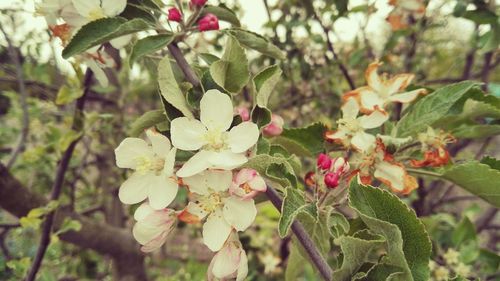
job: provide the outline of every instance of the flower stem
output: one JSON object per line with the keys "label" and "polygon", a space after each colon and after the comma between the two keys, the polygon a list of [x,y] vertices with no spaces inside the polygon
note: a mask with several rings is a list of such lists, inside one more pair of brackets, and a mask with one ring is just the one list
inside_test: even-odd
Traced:
{"label": "flower stem", "polygon": [[[292,223],[291,228],[297,239],[301,244],[309,256],[314,265],[318,270],[322,277],[326,281],[332,281],[332,277],[333,271],[319,251],[301,223],[296,220]],[[267,186],[266,194],[272,203],[277,209],[281,211],[282,202],[283,202],[279,194],[271,186]]]}

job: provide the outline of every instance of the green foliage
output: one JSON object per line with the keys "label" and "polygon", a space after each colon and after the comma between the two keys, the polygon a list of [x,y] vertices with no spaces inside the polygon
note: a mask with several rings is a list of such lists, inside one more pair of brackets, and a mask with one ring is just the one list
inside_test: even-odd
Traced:
{"label": "green foliage", "polygon": [[444,171],[442,177],[460,186],[466,190],[495,206],[500,208],[500,192],[497,183],[500,182],[500,171],[492,168],[486,164],[483,164],[477,161],[470,161],[465,163],[455,164]]}
{"label": "green foliage", "polygon": [[256,33],[246,30],[235,28],[228,30],[228,33],[235,37],[242,45],[248,48],[253,49],[265,55],[272,57],[276,59],[283,60],[286,58],[285,54],[276,46],[273,44],[266,38]]}
{"label": "green foliage", "polygon": [[369,186],[366,186],[356,183],[356,180],[352,180],[349,189],[350,206],[357,212],[362,220],[373,233],[384,237],[386,241],[387,255],[385,259],[385,263],[399,267],[404,271],[392,276],[397,280],[427,281],[429,277],[429,272],[428,263],[431,252],[431,243],[423,224],[409,207],[393,194],[387,191]]}
{"label": "green foliage", "polygon": [[283,238],[287,235],[290,228],[297,215],[307,207],[305,200],[302,194],[298,189],[290,187],[285,188],[285,195],[283,199],[283,203],[281,209],[281,215],[279,221],[278,231],[279,235]]}
{"label": "green foliage", "polygon": [[59,235],[70,231],[74,231],[77,232],[81,230],[82,226],[80,222],[76,220],[74,220],[70,218],[65,218],[62,224],[58,230],[53,234],[55,235]]}
{"label": "green foliage", "polygon": [[155,52],[162,49],[173,41],[174,36],[171,32],[166,34],[161,34],[149,36],[139,40],[133,45],[129,58],[129,66],[132,67],[133,63],[139,59],[144,56]]}
{"label": "green foliage", "polygon": [[[193,114],[189,108],[185,97],[175,79],[170,63],[170,58],[166,55],[160,62],[158,66],[158,82],[161,94],[165,101],[176,109],[180,111],[183,115],[190,118],[194,118]],[[169,116],[168,111],[166,116]]]}
{"label": "green foliage", "polygon": [[70,42],[63,51],[63,58],[67,58],[83,52],[90,48],[109,41],[112,39],[122,36],[146,30],[151,28],[151,24],[142,19],[138,18],[128,21],[124,18],[118,17],[112,18],[104,18],[89,23],[85,25],[75,34]]}
{"label": "green foliage", "polygon": [[270,110],[265,107],[262,107],[258,105],[256,105],[253,109],[251,113],[251,118],[252,122],[256,123],[259,128],[262,128],[271,123],[271,118],[272,114]]}
{"label": "green foliage", "polygon": [[437,90],[421,99],[411,108],[407,114],[403,116],[396,126],[398,137],[405,137],[414,135],[419,132],[424,131],[429,126],[431,126],[440,119],[446,116],[451,108],[456,103],[473,88],[479,84],[469,81],[465,81],[443,87]]}
{"label": "green foliage", "polygon": [[247,163],[242,166],[242,168],[251,168],[257,171],[262,175],[276,182],[284,187],[291,186],[297,187],[297,180],[294,171],[294,169],[291,163],[295,160],[293,157],[286,158],[282,156],[273,156],[266,154],[259,154],[249,159]]}
{"label": "green foliage", "polygon": [[131,126],[130,131],[129,129],[128,135],[132,137],[138,137],[143,131],[156,125],[163,122],[168,122],[167,118],[165,114],[164,110],[153,110],[145,113],[134,121]]}
{"label": "green foliage", "polygon": [[256,104],[262,107],[268,107],[268,103],[270,96],[276,85],[280,80],[282,71],[278,65],[273,65],[264,69],[255,76],[253,80],[255,87],[255,95]]}
{"label": "green foliage", "polygon": [[315,123],[303,128],[298,128],[284,129],[283,133],[279,136],[274,138],[271,142],[281,145],[291,152],[299,156],[304,156],[313,157],[319,153],[324,151],[324,135],[326,128],[323,124],[319,123]]}
{"label": "green foliage", "polygon": [[226,90],[232,93],[239,93],[246,84],[248,83],[250,76],[248,68],[248,61],[244,50],[233,36],[228,36],[228,37],[224,53],[220,60],[213,62],[210,66],[210,74],[215,82]]}
{"label": "green foliage", "polygon": [[231,23],[233,26],[238,27],[241,25],[239,20],[236,14],[224,4],[220,4],[219,6],[207,5],[203,8],[203,12],[201,13],[205,14],[210,13],[216,15],[219,20],[225,21]]}
{"label": "green foliage", "polygon": [[460,246],[462,243],[471,240],[475,240],[476,238],[476,230],[474,225],[467,216],[464,216],[461,222],[458,224],[453,232],[451,237],[453,245],[456,247]]}

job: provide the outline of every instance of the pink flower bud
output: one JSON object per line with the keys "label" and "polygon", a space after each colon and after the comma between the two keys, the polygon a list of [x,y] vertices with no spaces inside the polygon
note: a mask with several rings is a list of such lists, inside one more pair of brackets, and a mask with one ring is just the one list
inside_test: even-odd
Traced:
{"label": "pink flower bud", "polygon": [[271,123],[265,127],[263,131],[264,135],[269,136],[276,136],[280,135],[283,131],[283,129],[284,121],[282,117],[276,114],[272,114],[271,119]]}
{"label": "pink flower bud", "polygon": [[264,180],[257,171],[252,169],[244,168],[239,171],[234,178],[231,186],[229,190],[231,194],[235,195],[244,199],[249,199],[255,197],[260,192],[264,192],[267,190],[267,186]]}
{"label": "pink flower bud", "polygon": [[182,14],[181,13],[177,8],[173,7],[168,10],[168,20],[171,21],[177,22],[181,22],[182,18]]}
{"label": "pink flower bud", "polygon": [[332,159],[327,155],[323,153],[322,153],[318,155],[317,160],[317,167],[322,170],[329,170],[332,164]]}
{"label": "pink flower bud", "polygon": [[202,32],[212,30],[218,30],[219,28],[218,18],[214,14],[208,13],[198,21],[198,28],[200,32]]}
{"label": "pink flower bud", "polygon": [[247,107],[241,106],[236,108],[236,114],[240,115],[240,116],[242,119],[242,121],[249,121],[250,119],[250,113]]}
{"label": "pink flower bud", "polygon": [[207,0],[191,0],[190,5],[196,7],[202,7],[206,4]]}
{"label": "pink flower bud", "polygon": [[337,187],[339,184],[339,175],[338,173],[328,172],[325,176],[324,178],[324,182],[327,187],[332,189]]}

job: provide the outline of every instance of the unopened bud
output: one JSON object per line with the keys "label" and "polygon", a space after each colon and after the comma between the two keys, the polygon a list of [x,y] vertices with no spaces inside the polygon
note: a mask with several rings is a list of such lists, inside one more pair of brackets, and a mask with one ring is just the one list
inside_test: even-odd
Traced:
{"label": "unopened bud", "polygon": [[322,153],[318,155],[317,160],[317,167],[322,170],[329,170],[332,164],[332,159],[327,155],[323,153]]}
{"label": "unopened bud", "polygon": [[282,117],[276,114],[272,114],[271,119],[271,123],[266,126],[263,131],[264,135],[269,136],[276,136],[280,135],[283,131],[283,129],[284,121]]}
{"label": "unopened bud", "polygon": [[328,172],[324,177],[324,182],[327,187],[332,189],[337,187],[339,184],[339,175],[338,173]]}
{"label": "unopened bud", "polygon": [[173,7],[168,10],[168,19],[169,21],[180,22],[182,19],[182,15],[180,11],[177,8]]}
{"label": "unopened bud", "polygon": [[208,13],[198,21],[198,27],[199,31],[204,32],[202,31],[218,30],[219,28],[218,18],[214,14]]}

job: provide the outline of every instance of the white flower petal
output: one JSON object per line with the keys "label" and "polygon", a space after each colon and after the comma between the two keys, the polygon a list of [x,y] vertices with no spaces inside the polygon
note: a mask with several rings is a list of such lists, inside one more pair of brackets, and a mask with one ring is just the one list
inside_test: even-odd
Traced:
{"label": "white flower petal", "polygon": [[380,110],[376,110],[371,113],[372,114],[362,116],[358,119],[360,122],[361,127],[365,129],[370,129],[379,127],[388,120],[389,116],[386,112],[378,111]]}
{"label": "white flower petal", "polygon": [[259,136],[259,130],[256,124],[251,122],[243,122],[238,125],[232,128],[229,132],[227,141],[232,152],[236,153],[240,153],[244,152],[257,143]]}
{"label": "white flower petal", "polygon": [[357,102],[354,98],[349,98],[342,106],[341,108],[343,116],[341,116],[345,119],[355,119],[357,116],[359,112],[359,106]]}
{"label": "white flower petal", "polygon": [[246,277],[248,274],[248,261],[246,253],[243,249],[241,250],[240,265],[239,263],[236,279],[236,281],[243,281]]}
{"label": "white flower petal", "polygon": [[232,172],[225,170],[208,170],[201,173],[191,177],[185,178],[183,180],[184,183],[187,184],[191,192],[203,195],[207,195],[210,189],[216,192],[222,192],[228,190],[232,182]]}
{"label": "white flower petal", "polygon": [[226,221],[223,217],[222,211],[218,210],[217,211],[209,215],[203,227],[203,239],[206,246],[211,250],[215,252],[220,250],[229,236],[231,231],[231,227]]}
{"label": "white flower petal", "polygon": [[228,277],[237,271],[241,258],[241,249],[237,247],[234,243],[228,243],[213,257],[214,261],[213,265],[212,270],[213,275],[218,278],[221,279]]}
{"label": "white flower petal", "polygon": [[233,120],[233,107],[232,102],[229,96],[217,90],[213,89],[206,92],[203,96],[200,102],[200,120],[209,130],[214,129],[212,130],[224,131],[228,130]]}
{"label": "white flower petal", "polygon": [[380,92],[384,90],[385,88],[382,81],[381,77],[379,76],[377,72],[378,68],[381,64],[382,63],[374,62],[376,63],[371,63],[367,68],[365,72],[365,78],[367,82],[368,85],[376,91]]}
{"label": "white flower petal", "polygon": [[389,97],[390,100],[394,102],[406,103],[410,103],[411,102],[417,98],[419,94],[425,94],[427,91],[424,89],[417,89],[415,90],[398,94],[395,94]]}
{"label": "white flower petal", "polygon": [[410,84],[414,77],[414,75],[412,74],[398,74],[400,75],[396,75],[386,82],[386,87],[389,95],[391,95],[404,89]]}
{"label": "white flower petal", "polygon": [[131,176],[124,182],[122,184],[119,190],[119,198],[122,203],[127,204],[135,204],[140,202],[147,198],[149,189],[150,180],[155,175],[151,173],[144,174],[140,174],[136,172]]}
{"label": "white flower petal", "polygon": [[251,225],[255,219],[257,212],[254,201],[253,199],[243,200],[233,197],[226,199],[224,204],[223,211],[224,217],[229,224],[239,231],[243,231]]}
{"label": "white flower petal", "polygon": [[151,226],[147,224],[139,222],[137,222],[134,226],[132,232],[132,233],[134,237],[139,243],[143,245],[150,241],[163,232],[163,228],[155,226]]}
{"label": "white flower petal", "polygon": [[163,174],[167,176],[168,177],[172,176],[174,171],[175,161],[176,152],[176,148],[172,148],[165,158],[165,162],[163,170]]}
{"label": "white flower petal", "polygon": [[127,4],[127,0],[102,0],[101,4],[105,15],[108,17],[113,17],[118,15],[124,11]]}
{"label": "white flower petal", "polygon": [[385,104],[385,100],[381,98],[378,94],[372,91],[361,91],[360,94],[360,100],[362,108],[364,108],[368,110],[374,110],[378,107],[379,109],[383,109]]}
{"label": "white flower petal", "polygon": [[361,132],[356,133],[351,140],[351,145],[356,149],[359,151],[364,152],[362,151],[367,151],[372,147],[374,146],[376,142],[376,138],[372,135],[361,131]]}
{"label": "white flower petal", "polygon": [[146,243],[141,247],[141,251],[147,253],[152,252],[159,249],[166,241],[169,233],[167,232],[161,232],[161,233],[151,240]]}
{"label": "white flower petal", "polygon": [[153,152],[151,148],[144,140],[137,138],[125,138],[115,150],[116,165],[121,168],[128,168],[135,169],[137,163],[137,159],[144,157],[149,158],[153,156]]}
{"label": "white flower petal", "polygon": [[224,151],[218,152],[211,151],[207,154],[208,158],[208,162],[211,164],[211,168],[217,169],[230,170],[237,168],[246,163],[248,160],[244,153],[234,153],[228,149]]}
{"label": "white flower petal", "polygon": [[174,119],[171,123],[171,137],[172,143],[176,148],[189,151],[193,150],[197,150],[207,143],[204,137],[207,132],[206,128],[200,121],[196,120],[191,120],[186,117],[181,117]]}
{"label": "white flower petal", "polygon": [[110,41],[109,43],[115,48],[119,50],[123,48],[131,42],[132,36],[130,33],[129,35],[125,35],[111,40]]}
{"label": "white flower petal", "polygon": [[94,15],[96,12],[101,10],[101,0],[72,0],[73,5],[80,15],[81,15],[87,18],[91,18],[93,13]]}
{"label": "white flower petal", "polygon": [[176,181],[163,175],[155,176],[151,181],[148,194],[149,202],[152,208],[158,210],[166,208],[175,198],[177,194],[178,190],[178,185]]}
{"label": "white flower petal", "polygon": [[109,86],[109,81],[106,74],[102,68],[98,65],[94,59],[86,59],[85,62],[86,65],[91,69],[94,74],[94,76],[102,87],[104,87],[104,88]]}
{"label": "white flower petal", "polygon": [[152,129],[148,129],[147,131],[146,129],[146,134],[151,143],[153,152],[157,155],[161,157],[164,157],[170,152],[171,146],[169,139],[165,136],[158,132]]}
{"label": "white flower petal", "polygon": [[213,154],[209,151],[201,150],[193,156],[177,171],[176,175],[183,178],[192,176],[201,172],[205,170],[211,166],[211,164],[209,161],[209,157]]}
{"label": "white flower petal", "polygon": [[375,169],[374,176],[376,178],[392,189],[393,191],[398,192],[405,194],[408,193],[417,187],[418,185],[415,178],[407,174],[407,173],[403,166],[386,162],[387,161],[381,161],[375,165]]}
{"label": "white flower petal", "polygon": [[200,221],[201,220],[204,219],[208,214],[200,205],[193,202],[189,202],[186,208],[187,212],[188,212],[192,215],[194,215],[198,217]]}
{"label": "white flower petal", "polygon": [[155,211],[147,202],[143,202],[135,211],[134,214],[134,218],[137,222],[138,221],[142,220]]}

